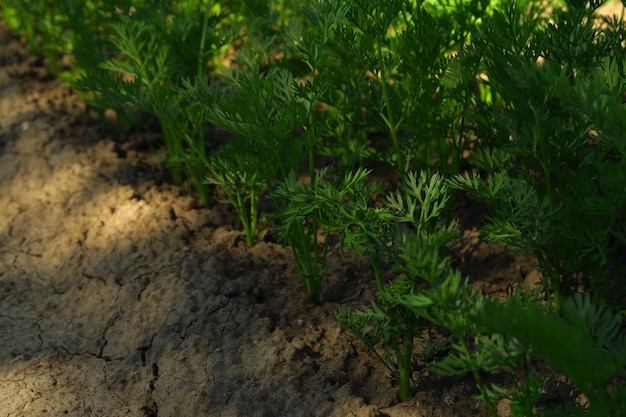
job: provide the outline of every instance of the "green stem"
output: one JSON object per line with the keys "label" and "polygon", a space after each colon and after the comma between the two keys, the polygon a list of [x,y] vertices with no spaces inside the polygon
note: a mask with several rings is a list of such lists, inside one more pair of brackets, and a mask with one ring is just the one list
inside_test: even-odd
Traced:
{"label": "green stem", "polygon": [[549,158],[546,154],[546,150],[544,134],[541,123],[541,116],[538,110],[533,108],[533,112],[535,120],[535,123],[533,135],[533,154],[538,161],[545,179],[546,196],[548,200],[550,209],[554,209],[555,205],[555,198],[551,176],[550,168],[551,164]]}
{"label": "green stem", "polygon": [[452,124],[452,135],[454,146],[454,152],[451,170],[448,174],[454,174],[458,173],[463,152],[463,136],[465,132],[465,119],[470,98],[470,89],[467,89],[462,101],[463,107],[458,119],[458,128],[453,120]]}
{"label": "green stem", "polygon": [[57,52],[53,50],[49,50],[47,54],[49,72],[55,76],[58,76],[57,60],[56,56]]}
{"label": "green stem", "polygon": [[205,206],[209,206],[210,200],[209,190],[204,181],[204,179],[206,172],[206,167],[208,163],[206,157],[206,149],[204,139],[204,123],[201,123],[200,126],[194,127],[196,133],[197,139],[192,145],[193,149],[195,152],[195,158],[193,158],[193,172],[195,188],[199,198]]}
{"label": "green stem", "polygon": [[[471,372],[482,395],[483,400],[484,400],[491,415],[495,417],[498,415],[495,407],[490,399],[488,391],[483,382],[479,372],[473,365],[471,368]],[[471,355],[470,350],[465,340],[461,336],[461,344],[466,354],[469,358]]]}
{"label": "green stem", "polygon": [[411,373],[412,375],[411,361],[413,353],[413,339],[412,335],[408,335],[404,341],[404,346],[400,346],[400,340],[396,339],[394,342],[394,348],[396,352],[396,356],[398,368],[398,376],[400,388],[400,400],[404,402],[410,399],[413,394],[413,390],[411,382]]}
{"label": "green stem", "polygon": [[281,31],[283,31],[286,26],[286,20],[287,2],[286,0],[282,0],[280,3],[279,19],[280,21]]}
{"label": "green stem", "polygon": [[173,179],[174,183],[179,186],[183,186],[183,173],[181,167],[181,161],[184,156],[184,151],[182,147],[182,141],[177,140],[178,131],[172,122],[163,117],[159,117],[159,121],[164,135],[165,143],[169,156],[168,167]]}
{"label": "green stem", "polygon": [[206,34],[208,25],[208,21],[209,15],[208,10],[205,9],[204,14],[205,14],[201,38],[199,54],[198,55],[198,61],[197,76],[202,75],[203,65],[202,58],[204,55],[204,50],[206,38]]}
{"label": "green stem", "polygon": [[[546,279],[546,296],[548,301],[552,301],[555,311],[559,312],[562,304],[562,279],[557,270],[550,267],[550,264],[543,253],[539,252],[536,255],[542,274]],[[549,299],[553,297],[553,301]]]}
{"label": "green stem", "polygon": [[259,192],[255,189],[251,189],[250,194],[250,229],[251,233],[247,235],[247,241],[248,247],[254,246],[258,219],[258,212]]}
{"label": "green stem", "polygon": [[249,218],[246,210],[245,203],[241,193],[235,190],[236,198],[235,210],[237,212],[245,232],[248,241],[248,236],[250,236],[249,222]]}
{"label": "green stem", "polygon": [[379,293],[382,293],[384,289],[381,272],[378,260],[375,256],[371,256],[371,262],[374,270],[375,276],[377,282],[378,288]]}
{"label": "green stem", "polygon": [[312,105],[309,111],[309,124],[307,133],[310,135],[306,139],[308,150],[308,156],[309,172],[310,180],[312,185],[316,183],[315,160],[315,129],[314,125]]}
{"label": "green stem", "polygon": [[380,71],[380,80],[387,114],[385,121],[389,129],[393,144],[394,152],[397,159],[397,167],[402,175],[404,175],[406,170],[405,164],[403,160],[402,154],[397,133],[397,129],[398,123],[395,122],[395,117],[393,113],[389,90],[386,75],[386,70],[384,62],[381,42],[378,42],[377,47],[377,52]]}
{"label": "green stem", "polygon": [[312,219],[311,224],[311,228],[308,232],[311,238],[312,242],[312,248],[308,249],[313,251],[313,261],[316,265],[318,262],[319,257],[319,252],[317,232],[318,227],[315,219]]}
{"label": "green stem", "polygon": [[289,232],[289,237],[293,253],[297,263],[300,275],[302,279],[305,290],[310,294],[312,301],[316,304],[320,304],[320,296],[321,284],[320,269],[318,264],[317,251],[314,251],[315,255],[311,255],[312,238],[310,232],[308,233],[304,230],[304,226],[300,223],[294,223]]}

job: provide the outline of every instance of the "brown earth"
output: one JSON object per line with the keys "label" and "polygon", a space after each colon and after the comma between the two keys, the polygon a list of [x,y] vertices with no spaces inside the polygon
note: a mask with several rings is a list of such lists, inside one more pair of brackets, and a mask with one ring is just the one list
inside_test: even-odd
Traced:
{"label": "brown earth", "polygon": [[[488,415],[485,406],[473,397],[479,393],[470,377],[442,378],[425,374],[412,401],[398,403],[398,392],[385,370],[358,340],[338,327],[333,314],[342,303],[358,306],[374,299],[375,282],[366,260],[331,256],[329,279],[339,290],[322,306],[314,306],[302,291],[290,250],[267,239],[248,249],[232,210],[220,205],[205,209],[172,185],[141,137],[118,141],[112,126],[95,121],[86,106],[62,82],[49,76],[41,59],[30,56],[3,26],[0,30],[0,417],[86,416],[185,417],[209,416],[234,417],[384,416],[467,417]],[[456,245],[458,266],[487,292],[505,294],[524,280],[535,277],[532,258],[512,258],[500,248],[479,242],[475,226],[466,228]],[[498,405],[502,416],[507,415],[505,402]]]}

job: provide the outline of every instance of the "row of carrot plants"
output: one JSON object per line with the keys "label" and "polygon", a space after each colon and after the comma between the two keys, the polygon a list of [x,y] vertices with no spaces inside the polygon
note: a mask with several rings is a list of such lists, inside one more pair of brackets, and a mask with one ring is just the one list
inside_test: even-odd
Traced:
{"label": "row of carrot plants", "polygon": [[[121,129],[139,126],[148,115],[158,121],[164,141],[163,163],[175,182],[209,206],[218,186],[238,215],[249,246],[256,244],[260,219],[267,220],[274,234],[292,249],[304,287],[316,304],[324,302],[324,281],[331,241],[370,260],[378,289],[377,301],[360,309],[338,308],[336,316],[340,325],[358,337],[384,365],[398,385],[402,402],[413,396],[425,369],[448,375],[471,374],[493,416],[497,400],[510,398],[512,415],[624,416],[626,353],[623,313],[626,303],[626,103],[625,56],[626,31],[621,17],[602,17],[596,11],[604,2],[579,0],[541,4],[532,1],[436,0],[231,0],[2,0],[2,17],[12,30],[22,35],[33,52],[46,55],[51,72],[66,79],[96,111],[114,110]],[[485,205],[488,214],[482,238],[536,256],[543,278],[537,290],[519,290],[502,303],[477,292],[449,261],[449,248],[460,227],[453,214],[458,211],[461,192]],[[537,410],[537,399],[551,377],[540,363],[563,375],[587,397],[588,404]],[[227,132],[232,139],[221,147],[206,138],[209,126]],[[483,382],[486,372],[508,375],[507,383],[496,385]],[[262,201],[271,200],[274,210],[262,217],[259,208]],[[381,174],[396,179],[385,184],[370,179]],[[451,336],[444,338],[429,331],[444,328]],[[320,169],[319,160],[333,161]]]}

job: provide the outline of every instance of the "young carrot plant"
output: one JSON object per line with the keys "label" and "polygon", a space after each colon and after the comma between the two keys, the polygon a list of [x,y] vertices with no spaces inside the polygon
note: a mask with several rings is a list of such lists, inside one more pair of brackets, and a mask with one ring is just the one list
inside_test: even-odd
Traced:
{"label": "young carrot plant", "polygon": [[[31,52],[45,56],[49,70],[53,75],[62,77],[70,81],[73,74],[62,72],[58,62],[61,58],[73,55],[80,68],[89,63],[98,62],[102,59],[103,45],[98,37],[97,32],[106,16],[98,12],[104,7],[94,1],[68,0],[44,0],[38,1],[4,0],[1,4],[2,17],[11,30],[23,35]],[[89,52],[84,48],[88,43],[90,47]]]}
{"label": "young carrot plant", "polygon": [[[492,416],[497,416],[496,403],[505,398],[509,398],[512,412],[522,415],[532,415],[537,400],[547,383],[549,376],[537,369],[530,348],[517,340],[501,333],[488,331],[476,320],[484,314],[485,304],[490,301],[465,282],[454,280],[442,285],[443,291],[431,291],[430,298],[434,303],[425,311],[410,298],[406,299],[407,304],[419,314],[424,314],[434,324],[449,331],[453,336],[449,354],[430,368],[433,372],[441,375],[450,376],[468,374],[472,375],[484,401]],[[537,300],[537,290],[529,292],[518,291],[510,300],[514,298],[538,305]],[[504,383],[486,383],[485,374],[499,374]]]}
{"label": "young carrot plant", "polygon": [[238,71],[231,77],[200,92],[206,97],[210,97],[210,113],[208,119],[213,125],[238,136],[248,139],[257,156],[254,162],[259,173],[269,186],[281,177],[285,177],[293,170],[299,170],[312,149],[314,139],[307,131],[308,108],[298,96],[298,87],[292,74],[285,70],[273,68],[263,75],[257,66],[250,73]]}
{"label": "young carrot plant", "polygon": [[626,291],[619,278],[625,269],[621,256],[626,243],[624,226],[626,170],[624,139],[626,111],[622,101],[626,85],[623,78],[624,52],[620,45],[626,34],[622,24],[615,20],[605,19],[602,26],[596,28],[593,12],[600,2],[579,6],[570,3],[571,8],[553,13],[554,24],[526,18],[514,5],[490,18],[476,44],[477,52],[485,58],[490,88],[502,99],[488,107],[485,112],[474,116],[475,128],[485,142],[483,150],[475,152],[472,159],[477,166],[492,173],[488,180],[472,176],[454,180],[455,186],[471,191],[477,196],[495,203],[495,212],[485,230],[488,238],[536,255],[545,278],[544,283],[558,310],[562,299],[582,284],[599,298],[624,306]]}
{"label": "young carrot plant", "polygon": [[[378,302],[360,310],[340,309],[335,315],[340,325],[357,336],[388,369],[392,377],[400,385],[400,400],[405,401],[412,397],[416,381],[414,373],[417,359],[414,349],[416,339],[426,348],[421,355],[422,361],[428,361],[439,343],[422,344],[424,333],[428,325],[425,317],[415,313],[404,304],[405,297],[422,297],[425,303],[430,302],[424,297],[423,284],[439,282],[447,264],[441,257],[441,250],[455,235],[455,223],[446,224],[443,217],[449,198],[444,178],[437,173],[429,178],[424,171],[419,175],[410,171],[403,184],[403,189],[388,196],[388,208],[368,208],[366,199],[357,200],[361,205],[343,203],[343,210],[337,210],[333,222],[338,228],[344,246],[371,259],[379,289]],[[397,275],[387,286],[382,281],[380,265],[384,262],[394,265],[391,271]]]}
{"label": "young carrot plant", "polygon": [[251,153],[246,141],[242,139],[236,139],[218,152],[210,156],[206,161],[206,169],[211,173],[207,176],[206,183],[218,185],[226,195],[226,199],[234,208],[240,220],[246,236],[246,242],[249,247],[255,245],[258,219],[258,208],[263,187],[266,183],[256,170],[250,168],[246,157],[256,158]]}
{"label": "young carrot plant", "polygon": [[162,157],[162,161],[169,170],[175,182],[181,186],[185,185],[184,180],[188,181],[188,191],[193,190],[201,203],[207,206],[210,204],[210,197],[208,188],[205,183],[205,179],[207,172],[206,156],[208,151],[205,141],[208,112],[207,107],[193,99],[183,81],[184,86],[175,90],[171,87],[164,85],[155,86],[151,89],[150,94],[141,98],[138,102],[140,106],[156,116],[160,124],[168,153],[168,155]]}
{"label": "young carrot plant", "polygon": [[[441,249],[423,236],[410,235],[405,238],[401,261],[396,269],[420,284],[419,288],[412,292],[391,294],[386,292],[383,298],[407,311],[416,319],[423,320],[426,327],[435,326],[446,331],[450,334],[445,342],[438,343],[447,347],[449,352],[444,358],[430,365],[428,369],[435,373],[448,376],[468,374],[473,376],[487,406],[493,416],[497,416],[495,402],[499,399],[508,396],[508,388],[493,384],[489,387],[484,380],[485,373],[501,373],[509,369],[512,375],[515,392],[512,397],[512,406],[530,412],[545,382],[545,378],[533,369],[529,350],[515,340],[496,333],[488,333],[475,319],[483,313],[486,297],[469,284],[468,279],[463,279],[460,272],[453,269],[448,260],[442,257]],[[534,301],[536,294],[524,295]]]}
{"label": "young carrot plant", "polygon": [[[441,249],[423,236],[401,233],[396,236],[398,260],[392,271],[396,274],[394,280],[379,293],[378,300],[369,307],[356,310],[342,308],[335,314],[340,325],[356,335],[375,355],[385,366],[400,388],[400,400],[405,401],[411,398],[419,381],[419,375],[427,370],[427,366],[446,343],[432,334],[427,337],[427,332],[434,320],[432,310],[437,307],[441,311],[452,312],[450,305],[457,299],[461,283],[460,274],[450,268],[448,262],[442,257]],[[416,354],[416,339],[422,349]],[[425,365],[418,369],[418,359]],[[453,313],[458,314],[456,308]]]}
{"label": "young carrot plant", "polygon": [[[520,349],[528,354],[533,364],[538,360],[545,361],[558,372],[566,376],[588,399],[588,404],[583,407],[572,404],[567,410],[567,415],[616,416],[623,415],[623,407],[626,394],[623,377],[626,364],[626,340],[622,332],[623,315],[611,312],[604,307],[595,305],[589,295],[577,294],[573,297],[564,299],[560,314],[541,307],[533,300],[518,298],[513,298],[504,303],[491,300],[486,302],[481,312],[473,318],[483,330],[490,334],[498,334],[516,341]],[[535,405],[534,401],[528,401],[523,408],[519,399],[525,396],[520,392],[511,409],[513,417],[528,416]],[[565,411],[553,408],[545,408],[540,414],[547,416],[563,416]],[[531,394],[527,399],[534,399]]]}
{"label": "young carrot plant", "polygon": [[[486,3],[460,4],[457,10],[433,14],[419,2],[394,1],[354,1],[339,3],[328,0],[310,1],[304,8],[304,14],[307,18],[307,30],[295,31],[288,40],[286,51],[296,61],[304,63],[310,69],[309,77],[322,88],[319,99],[324,105],[325,124],[324,135],[330,141],[320,150],[344,158],[356,152],[362,159],[366,157],[385,161],[404,174],[412,164],[421,163],[425,167],[438,166],[445,171],[451,162],[453,172],[458,168],[459,159],[466,142],[463,115],[470,104],[470,83],[457,83],[452,87],[442,84],[450,54],[464,43],[486,9]],[[471,82],[474,77],[465,77]]]}
{"label": "young carrot plant", "polygon": [[306,124],[307,108],[296,96],[294,79],[287,71],[274,69],[262,75],[257,67],[250,73],[239,71],[223,81],[208,85],[202,80],[197,80],[195,84],[185,83],[187,96],[206,111],[205,121],[234,135],[234,141],[205,161],[205,168],[212,173],[208,181],[223,188],[229,201],[235,208],[244,227],[247,242],[250,247],[255,243],[261,189],[265,186],[271,189],[280,178],[286,178],[301,167],[311,148],[311,134],[299,131]]}
{"label": "young carrot plant", "polygon": [[[371,307],[364,306],[359,310],[340,308],[336,313],[336,319],[341,326],[356,336],[376,357],[385,367],[394,381],[398,383],[400,401],[407,401],[413,396],[416,379],[414,374],[418,359],[414,351],[415,338],[423,338],[427,323],[402,305],[383,298],[379,303],[372,303]],[[384,289],[380,296],[385,297],[389,294],[407,294],[413,291],[414,282],[404,277],[397,279],[390,285]],[[432,352],[424,351],[422,360],[426,359]]]}
{"label": "young carrot plant", "polygon": [[[369,172],[360,168],[356,172],[331,173],[327,167],[315,173],[310,184],[298,184],[294,170],[287,177],[270,195],[274,199],[288,201],[287,205],[278,208],[273,217],[279,222],[274,230],[282,240],[290,245],[297,263],[299,273],[304,283],[305,290],[310,294],[313,301],[319,304],[321,300],[323,278],[326,271],[328,250],[331,243],[331,232],[336,229],[336,224],[332,223],[337,205],[345,199],[354,195],[355,188]],[[324,236],[320,239],[320,232]]]}
{"label": "young carrot plant", "polygon": [[[109,53],[108,58],[96,66],[85,68],[83,76],[76,82],[75,87],[86,92],[96,92],[91,101],[95,108],[103,110],[112,108],[124,122],[130,126],[138,124],[138,113],[143,110],[144,103],[157,100],[163,86],[174,88],[180,85],[183,79],[194,79],[200,75],[206,76],[211,67],[212,59],[218,52],[219,48],[231,41],[234,37],[227,27],[223,28],[219,25],[227,16],[213,13],[212,4],[191,6],[184,3],[165,0],[157,0],[155,4],[136,4],[132,11],[123,9],[113,15],[117,18],[105,29],[114,50]],[[127,89],[120,89],[119,78],[131,85],[138,84],[139,97],[129,94]],[[176,142],[176,138],[165,137],[168,149]],[[123,117],[131,117],[127,122]]]}
{"label": "young carrot plant", "polygon": [[123,9],[115,14],[117,20],[107,29],[112,33],[110,41],[115,48],[111,57],[95,66],[85,68],[85,74],[73,83],[74,87],[92,95],[92,104],[100,109],[114,109],[122,125],[129,127],[138,123],[141,114],[147,112],[156,117],[161,128],[167,152],[161,159],[169,171],[175,184],[181,186],[188,185],[188,191],[193,189],[202,203],[208,206],[210,198],[208,188],[204,182],[207,170],[204,162],[206,158],[205,134],[207,109],[199,103],[191,101],[181,88],[183,80],[206,76],[212,58],[223,42],[229,39],[228,32],[217,26],[226,16],[213,13],[212,4],[194,5],[183,2],[174,3],[161,0],[154,4],[137,4],[132,11]]}

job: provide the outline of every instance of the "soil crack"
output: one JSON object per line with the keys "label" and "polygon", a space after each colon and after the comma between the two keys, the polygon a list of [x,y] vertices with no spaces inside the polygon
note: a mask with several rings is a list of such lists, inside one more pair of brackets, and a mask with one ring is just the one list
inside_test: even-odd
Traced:
{"label": "soil crack", "polygon": [[[144,417],[158,417],[158,405],[153,396],[158,378],[159,378],[159,369],[157,361],[151,363],[151,377],[148,383],[148,389],[146,403],[150,405],[143,405],[141,409]],[[143,367],[147,366],[147,354],[152,348],[154,341],[154,334],[148,344],[139,348],[141,363]]]}

